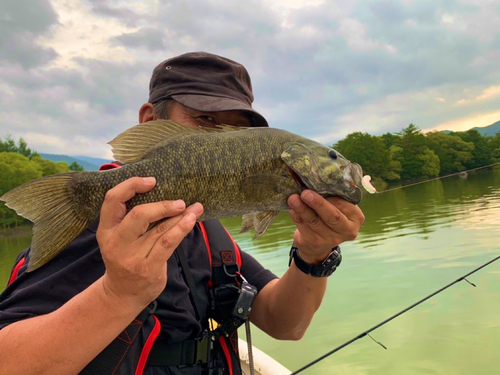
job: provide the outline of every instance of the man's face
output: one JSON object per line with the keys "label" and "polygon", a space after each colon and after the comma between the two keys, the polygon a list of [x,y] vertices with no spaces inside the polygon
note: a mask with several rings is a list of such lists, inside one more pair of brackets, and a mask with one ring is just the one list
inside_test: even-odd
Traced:
{"label": "man's face", "polygon": [[222,124],[245,127],[251,127],[250,119],[244,111],[205,112],[198,111],[187,107],[175,101],[170,111],[169,119],[181,123],[186,126],[198,128],[199,126],[208,127],[212,127]]}

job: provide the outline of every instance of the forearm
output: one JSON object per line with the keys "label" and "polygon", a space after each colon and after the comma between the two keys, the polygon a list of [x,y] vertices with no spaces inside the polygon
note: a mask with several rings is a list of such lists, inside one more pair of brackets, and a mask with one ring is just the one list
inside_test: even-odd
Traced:
{"label": "forearm", "polygon": [[0,375],[17,373],[26,375],[33,374],[77,374],[98,354],[123,331],[126,327],[141,311],[141,306],[126,303],[107,293],[102,278],[77,295],[60,308],[49,314],[13,323],[0,331]]}
{"label": "forearm", "polygon": [[325,278],[316,278],[305,274],[301,271],[292,263],[290,267],[281,279],[270,282],[259,294],[255,303],[252,313],[251,319],[254,324],[271,336],[278,339],[299,340],[304,334],[321,303],[326,289],[327,282]]}

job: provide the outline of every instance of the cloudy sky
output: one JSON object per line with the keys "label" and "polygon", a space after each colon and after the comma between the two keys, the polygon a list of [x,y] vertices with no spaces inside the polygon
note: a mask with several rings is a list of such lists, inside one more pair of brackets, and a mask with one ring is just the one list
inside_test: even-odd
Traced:
{"label": "cloudy sky", "polygon": [[30,147],[42,152],[110,158],[110,148],[107,142],[120,132],[137,122],[137,111],[147,99],[149,78],[155,65],[169,57],[186,52],[202,50],[220,54],[244,64],[251,74],[256,98],[254,107],[267,117],[272,126],[282,128],[330,144],[351,132],[362,131],[377,135],[398,131],[412,122],[422,129],[446,129],[463,130],[475,126],[485,126],[500,120],[500,0],[358,0],[168,0],[115,0],[1,0],[0,8],[0,138],[10,134],[16,139],[23,136]]}

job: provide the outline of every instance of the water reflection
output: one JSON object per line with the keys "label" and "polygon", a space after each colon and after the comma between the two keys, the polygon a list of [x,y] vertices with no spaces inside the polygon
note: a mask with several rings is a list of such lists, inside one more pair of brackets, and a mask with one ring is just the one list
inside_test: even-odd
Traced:
{"label": "water reflection", "polygon": [[[457,278],[498,255],[498,239],[500,219],[500,170],[488,171],[484,170],[469,174],[467,179],[452,177],[382,194],[366,196],[360,205],[366,216],[366,221],[357,240],[343,245],[344,260],[338,271],[331,277],[325,298],[304,339],[298,342],[278,342],[254,328],[254,343],[293,371]],[[390,348],[386,352],[367,338],[362,339],[307,370],[304,374],[381,374],[492,374],[499,364],[500,337],[500,261],[471,276],[477,288],[462,282],[376,331],[374,336]],[[280,276],[288,268],[288,253],[295,228],[287,213],[282,212],[264,235],[254,240],[253,233],[240,234],[241,218],[231,218],[222,220],[239,245]],[[22,238],[0,238],[0,279],[5,283],[17,253],[29,245],[29,235]]]}

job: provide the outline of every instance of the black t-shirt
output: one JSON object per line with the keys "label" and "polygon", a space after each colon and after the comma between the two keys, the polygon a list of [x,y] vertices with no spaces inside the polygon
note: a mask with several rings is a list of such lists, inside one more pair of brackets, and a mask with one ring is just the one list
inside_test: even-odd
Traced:
{"label": "black t-shirt", "polygon": [[[30,273],[25,273],[29,258],[19,270],[17,278],[8,286],[0,296],[0,329],[16,321],[49,313],[57,309],[74,296],[84,290],[104,274],[105,269],[95,235],[97,227],[97,222],[81,234],[78,238],[46,265]],[[155,314],[161,322],[161,330],[159,339],[172,343],[195,337],[202,331],[189,295],[189,289],[185,282],[176,256],[172,256],[168,261],[168,279],[167,286],[157,300],[158,306]],[[186,257],[200,296],[203,300],[203,310],[208,308],[208,283],[211,273],[206,247],[200,229],[197,224],[183,241]],[[241,272],[248,281],[260,291],[267,283],[276,277],[272,272],[264,268],[250,255],[242,251],[242,265]],[[180,247],[175,251],[181,251]]]}

